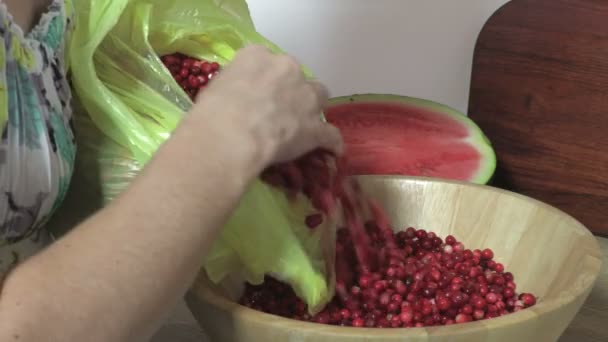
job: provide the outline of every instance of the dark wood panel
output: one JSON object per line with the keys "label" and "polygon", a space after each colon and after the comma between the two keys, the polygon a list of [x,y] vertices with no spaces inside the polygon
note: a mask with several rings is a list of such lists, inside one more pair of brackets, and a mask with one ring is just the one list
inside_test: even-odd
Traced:
{"label": "dark wood panel", "polygon": [[496,150],[499,163],[494,185],[516,191],[544,201],[566,211],[589,227],[594,233],[608,235],[608,0],[512,0],[494,14],[485,25],[479,36],[474,55],[469,107],[469,116],[477,122],[491,140]]}

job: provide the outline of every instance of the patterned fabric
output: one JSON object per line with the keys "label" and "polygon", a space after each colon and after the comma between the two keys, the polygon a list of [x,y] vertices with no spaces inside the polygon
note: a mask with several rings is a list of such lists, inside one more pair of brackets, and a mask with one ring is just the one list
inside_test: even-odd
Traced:
{"label": "patterned fabric", "polygon": [[[70,86],[66,74],[66,47],[73,24],[73,9],[71,0],[54,0],[37,25],[27,35],[13,21],[4,3],[0,3],[0,218],[0,247],[6,255],[6,246],[39,237],[40,229],[61,203],[67,191],[73,170],[76,148],[72,127]],[[0,275],[8,262],[0,259]]]}

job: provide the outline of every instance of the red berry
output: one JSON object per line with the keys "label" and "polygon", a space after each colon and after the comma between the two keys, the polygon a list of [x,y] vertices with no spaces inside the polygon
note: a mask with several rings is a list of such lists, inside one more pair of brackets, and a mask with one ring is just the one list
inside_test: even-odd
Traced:
{"label": "red berry", "polygon": [[390,302],[387,306],[387,312],[392,313],[396,313],[399,311],[400,307],[400,303],[392,302]]}
{"label": "red berry", "polygon": [[320,214],[314,214],[306,217],[305,222],[308,228],[313,229],[319,226],[323,221],[323,216]]}
{"label": "red berry", "polygon": [[418,239],[422,240],[427,238],[427,234],[425,230],[420,229],[416,231],[415,235]]}
{"label": "red berry", "polygon": [[397,328],[402,326],[402,323],[400,317],[397,315],[393,316],[392,316],[390,321],[391,323],[391,327],[393,328]]}
{"label": "red berry", "polygon": [[436,304],[438,309],[442,311],[446,311],[450,308],[452,304],[450,300],[446,297],[440,297],[436,299]]}
{"label": "red berry", "polygon": [[354,320],[353,318],[352,325],[354,327],[364,327],[365,325],[365,320],[364,320],[361,318],[355,318]]}
{"label": "red berry", "polygon": [[174,55],[166,55],[161,58],[164,64],[168,66],[170,66],[175,65],[180,63],[180,59],[178,58]]}
{"label": "red berry", "polygon": [[341,311],[340,309],[340,315],[343,320],[347,320],[350,319],[351,315],[351,314],[350,310],[346,309],[342,309]]}
{"label": "red berry", "polygon": [[399,317],[400,317],[401,322],[404,324],[408,324],[412,322],[414,318],[414,315],[411,309],[407,309],[409,310],[402,310],[402,312]]}
{"label": "red berry", "polygon": [[490,249],[484,249],[481,254],[482,259],[484,259],[488,260],[493,258],[494,256],[494,254],[492,250]]}
{"label": "red berry", "polygon": [[190,88],[197,88],[201,85],[200,84],[197,77],[193,75],[190,75],[188,78],[188,84]]}
{"label": "red berry", "polygon": [[194,62],[194,60],[189,58],[187,58],[182,61],[182,67],[186,69],[190,69],[192,66]]}
{"label": "red berry", "polygon": [[504,289],[503,293],[506,298],[511,298],[515,295],[515,291],[511,288],[508,287]]}
{"label": "red berry", "polygon": [[408,227],[405,231],[406,236],[411,239],[412,238],[414,238],[416,233],[416,229],[412,227]]}
{"label": "red berry", "polygon": [[445,240],[446,244],[451,245],[457,244],[456,243],[457,241],[454,236],[450,235],[448,235]]}
{"label": "red berry", "polygon": [[487,302],[488,303],[493,304],[497,302],[498,300],[498,296],[494,293],[488,293],[485,298]]}
{"label": "red berry", "polygon": [[530,307],[535,305],[536,303],[536,297],[533,295],[529,293],[524,293],[520,295],[520,299],[525,307]]}
{"label": "red berry", "polygon": [[455,319],[455,322],[458,323],[464,323],[472,321],[472,317],[470,315],[464,314],[458,314]]}
{"label": "red berry", "polygon": [[372,283],[372,279],[367,275],[364,275],[359,278],[359,286],[362,288],[368,288],[370,287]]}
{"label": "red berry", "polygon": [[200,67],[203,74],[209,74],[213,72],[214,70],[212,68],[211,64],[207,62],[204,62]]}
{"label": "red berry", "polygon": [[479,297],[474,297],[471,302],[473,306],[477,309],[484,309],[486,306],[486,302],[483,298]]}
{"label": "red berry", "polygon": [[208,82],[208,78],[204,75],[198,75],[197,78],[199,85],[202,86],[206,85]]}
{"label": "red berry", "polygon": [[185,68],[182,68],[179,73],[179,77],[180,76],[185,79],[186,78],[188,78],[190,74],[189,70]]}
{"label": "red berry", "polygon": [[467,304],[468,305],[463,306],[461,310],[461,313],[468,314],[466,315],[471,315],[473,312],[473,308],[472,306]]}

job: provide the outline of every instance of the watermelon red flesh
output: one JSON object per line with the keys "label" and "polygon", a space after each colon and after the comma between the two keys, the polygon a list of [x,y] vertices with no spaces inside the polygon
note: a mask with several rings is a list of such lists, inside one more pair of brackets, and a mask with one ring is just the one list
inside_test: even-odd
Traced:
{"label": "watermelon red flesh", "polygon": [[429,101],[407,97],[392,95],[368,94],[370,95],[356,95],[331,99],[329,107],[324,111],[327,121],[337,126],[344,136],[346,147],[346,156],[355,174],[398,175],[420,176],[467,181],[482,184],[487,183],[495,170],[496,158],[490,144],[477,125],[465,116],[448,107]]}

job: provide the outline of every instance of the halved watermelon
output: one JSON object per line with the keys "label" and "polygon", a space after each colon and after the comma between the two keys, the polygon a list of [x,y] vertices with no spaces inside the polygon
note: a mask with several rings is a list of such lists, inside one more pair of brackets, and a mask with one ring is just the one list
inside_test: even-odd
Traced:
{"label": "halved watermelon", "polygon": [[350,163],[356,175],[400,175],[419,176],[466,181],[481,184],[487,184],[494,173],[496,166],[496,157],[490,142],[477,125],[466,116],[447,106],[427,100],[397,95],[381,94],[362,94],[329,99],[329,104],[324,113],[327,120],[339,128],[344,137],[346,148],[346,158]]}

